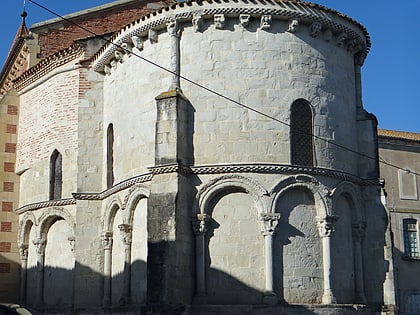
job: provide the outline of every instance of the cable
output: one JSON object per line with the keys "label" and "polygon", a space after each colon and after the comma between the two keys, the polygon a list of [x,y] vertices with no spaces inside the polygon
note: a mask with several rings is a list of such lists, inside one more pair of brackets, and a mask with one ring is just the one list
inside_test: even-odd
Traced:
{"label": "cable", "polygon": [[[128,52],[132,55],[164,71],[177,76],[185,81],[190,83],[195,86],[200,88],[241,107],[245,108],[271,120],[275,121],[291,128],[290,124],[251,107],[227,96],[211,89],[180,74],[168,69],[163,66],[133,52],[131,52],[124,48],[120,45],[113,42],[101,35],[99,35],[87,28],[66,18],[42,5],[33,0],[27,0],[30,2],[55,16],[103,40],[107,43],[112,45],[126,52]],[[360,152],[314,134],[297,130],[297,131],[310,136],[315,139],[319,140],[360,156],[371,160],[376,161],[376,158]],[[377,162],[397,169],[406,171],[406,169],[385,161],[382,159]],[[413,171],[409,171],[417,176],[420,176],[419,174]]]}

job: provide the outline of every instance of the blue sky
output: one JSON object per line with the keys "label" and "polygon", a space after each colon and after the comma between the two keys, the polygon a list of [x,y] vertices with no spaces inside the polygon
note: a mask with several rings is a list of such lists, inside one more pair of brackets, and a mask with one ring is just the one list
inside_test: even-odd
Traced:
{"label": "blue sky", "polygon": [[[367,28],[372,40],[372,47],[363,67],[363,101],[365,109],[377,116],[380,128],[414,132],[420,132],[419,116],[420,112],[420,98],[416,95],[420,90],[420,34],[419,30],[420,10],[420,0],[414,0],[401,2],[388,0],[314,0],[313,2],[332,8],[357,20]],[[3,7],[0,13],[0,59],[3,63],[21,20],[20,14],[23,8],[24,0],[3,0]],[[95,6],[111,2],[106,0],[34,0],[38,3],[62,15]],[[35,23],[55,17],[27,0],[26,9],[28,13],[27,22],[28,27]]]}

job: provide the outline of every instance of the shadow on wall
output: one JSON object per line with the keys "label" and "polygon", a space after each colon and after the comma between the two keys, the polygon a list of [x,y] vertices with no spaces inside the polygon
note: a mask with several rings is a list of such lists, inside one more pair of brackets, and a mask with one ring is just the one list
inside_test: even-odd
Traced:
{"label": "shadow on wall", "polygon": [[16,262],[9,259],[3,255],[0,255],[0,302],[18,302],[19,298],[19,285],[20,269],[20,265]]}

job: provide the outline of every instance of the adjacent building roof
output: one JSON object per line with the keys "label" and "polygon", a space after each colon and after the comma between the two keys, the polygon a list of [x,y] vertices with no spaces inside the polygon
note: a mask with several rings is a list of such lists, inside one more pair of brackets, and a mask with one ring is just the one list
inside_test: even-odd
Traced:
{"label": "adjacent building roof", "polygon": [[420,133],[407,132],[401,131],[390,130],[378,129],[378,137],[386,138],[390,139],[403,140],[420,141]]}

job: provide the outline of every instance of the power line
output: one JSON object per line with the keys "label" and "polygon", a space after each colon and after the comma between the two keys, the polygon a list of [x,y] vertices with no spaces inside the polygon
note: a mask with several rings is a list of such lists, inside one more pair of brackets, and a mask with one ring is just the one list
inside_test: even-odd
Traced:
{"label": "power line", "polygon": [[[109,40],[103,36],[96,33],[85,27],[66,18],[42,5],[33,0],[27,0],[30,2],[55,16],[93,35],[118,48],[160,69],[173,75],[177,76],[187,82],[208,92],[226,100],[239,106],[245,108],[271,120],[272,120],[291,128],[290,124],[240,102],[234,99],[207,87],[167,68],[140,55],[134,52],[128,50],[120,45]],[[313,138],[335,146],[342,149],[365,158],[375,161],[377,160],[376,158],[350,148],[340,144],[316,135],[312,133],[309,133],[298,130],[297,131],[310,136]],[[378,162],[396,169],[407,170],[396,165],[385,161],[379,157]],[[417,176],[420,176],[419,174],[413,171],[409,171]]]}

